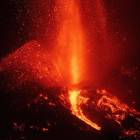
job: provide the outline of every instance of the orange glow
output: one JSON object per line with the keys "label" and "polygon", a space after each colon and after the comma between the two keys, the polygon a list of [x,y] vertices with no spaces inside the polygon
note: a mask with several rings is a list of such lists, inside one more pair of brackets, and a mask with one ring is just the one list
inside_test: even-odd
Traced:
{"label": "orange glow", "polygon": [[79,9],[78,4],[75,0],[58,0],[57,5],[58,3],[58,7],[60,7],[60,15],[59,17],[61,21],[60,22],[58,37],[57,51],[59,47],[60,48],[59,51],[60,57],[59,55],[58,63],[60,70],[62,74],[63,81],[66,81],[67,78],[67,83],[71,85],[75,85],[81,82],[81,81],[83,77],[83,73],[84,69],[83,62],[84,54],[83,56],[84,49],[83,45],[84,41],[83,29],[82,28]]}
{"label": "orange glow", "polygon": [[85,117],[80,107],[80,106],[82,103],[86,103],[88,100],[88,98],[82,98],[82,96],[80,96],[81,91],[80,90],[78,91],[70,91],[69,94],[70,94],[69,99],[70,100],[72,113],[78,117],[80,119],[89,125],[98,130],[101,130],[101,127],[100,127],[96,124],[91,121],[87,118]]}
{"label": "orange glow", "polygon": [[42,128],[42,131],[46,132],[44,131],[49,131],[49,129],[47,128]]}
{"label": "orange glow", "polygon": [[[99,126],[90,119],[88,117],[90,116],[84,112],[83,113],[82,106],[86,106],[86,108],[89,108],[94,110],[94,112],[102,113],[103,111],[104,118],[114,122],[115,126],[119,126],[119,127],[121,130],[122,136],[129,135],[127,136],[140,134],[139,129],[137,129],[137,124],[140,120],[139,118],[140,114],[140,112],[138,112],[134,109],[123,103],[116,97],[110,94],[105,90],[98,90],[98,88],[95,92],[93,89],[85,90],[72,90],[64,89],[63,93],[59,96],[61,104],[66,108],[71,110],[72,114],[74,115],[84,122],[92,127],[97,130],[101,130],[102,126],[103,127],[101,123],[100,126]],[[131,133],[131,127],[129,130],[125,128],[124,124],[123,123],[127,118],[129,116],[133,117],[138,121],[136,124],[136,125],[132,131]],[[69,105],[70,103],[70,107]]]}
{"label": "orange glow", "polygon": [[[105,89],[103,90],[88,89],[85,85],[79,90],[82,82],[86,83],[86,77],[90,82],[90,75],[92,80],[96,83],[93,79],[94,79],[90,73],[94,74],[94,66],[95,68],[95,74],[97,68],[97,80],[100,75],[100,68],[108,69],[110,65],[104,62],[110,58],[109,54],[112,52],[110,49],[108,35],[107,30],[106,19],[104,13],[104,9],[102,5],[102,0],[95,0],[96,9],[95,16],[92,21],[95,20],[95,23],[90,26],[96,26],[91,29],[96,29],[88,39],[89,41],[92,37],[94,42],[95,37],[95,44],[91,42],[88,53],[85,53],[85,49],[88,45],[88,41],[85,41],[84,29],[82,25],[79,0],[56,0],[57,18],[58,29],[56,32],[57,35],[55,47],[51,51],[55,54],[53,55],[49,54],[37,41],[32,41],[26,44],[0,62],[0,70],[2,77],[8,77],[2,85],[6,84],[15,92],[17,86],[21,90],[23,86],[28,92],[33,84],[34,88],[31,97],[37,97],[28,103],[26,104],[29,110],[33,105],[37,106],[36,112],[38,117],[39,112],[47,106],[47,119],[53,120],[47,123],[48,128],[42,128],[34,126],[29,127],[33,129],[45,131],[53,130],[54,122],[52,123],[54,119],[58,120],[58,126],[55,127],[59,129],[60,122],[63,118],[62,115],[66,115],[64,111],[67,109],[69,110],[66,116],[70,115],[70,120],[73,124],[78,122],[76,117],[86,124],[87,128],[90,126],[97,130],[101,130],[100,135],[106,129],[112,128],[108,125],[111,125],[121,130],[122,135],[128,135],[128,136],[140,134],[140,128],[138,123],[140,123],[140,112],[138,112],[134,109],[123,103],[116,97],[108,93]],[[135,76],[132,72],[138,68],[129,69],[122,67],[121,70],[111,68],[111,74],[116,75],[120,75],[120,79],[126,79],[123,75],[133,78],[135,81]],[[130,118],[136,119],[135,128],[131,128],[127,129],[125,125],[125,121],[129,121]],[[13,125],[14,130],[24,131],[24,123],[18,126],[18,123],[14,122]],[[97,85],[105,87],[105,81],[110,84],[111,83],[110,78]],[[85,55],[93,55],[93,57],[86,58]],[[106,124],[105,120],[110,120],[110,124]],[[133,93],[130,86],[128,92]],[[91,68],[85,68],[89,65],[92,65]],[[62,106],[62,112],[59,112],[59,108],[61,109]],[[93,58],[92,63],[89,58]],[[85,59],[90,61],[85,63]],[[11,103],[11,107],[16,105]],[[103,40],[100,46],[100,40]],[[112,64],[114,59],[110,60]],[[101,36],[98,41],[99,34]],[[94,57],[97,51],[97,56]],[[102,67],[102,64],[107,66]],[[119,79],[114,79],[112,82]],[[106,87],[111,87],[112,84],[108,86]],[[101,64],[97,65],[99,61]],[[82,109],[83,105],[85,110]],[[97,26],[96,22],[99,22]],[[93,54],[92,51],[96,51]],[[86,76],[85,73],[89,73]],[[74,90],[70,90],[71,87]],[[30,99],[30,95],[27,99]],[[40,93],[36,96],[39,91]],[[132,103],[135,104],[134,100]],[[85,70],[88,69],[88,72]],[[121,76],[119,70],[121,72]]]}

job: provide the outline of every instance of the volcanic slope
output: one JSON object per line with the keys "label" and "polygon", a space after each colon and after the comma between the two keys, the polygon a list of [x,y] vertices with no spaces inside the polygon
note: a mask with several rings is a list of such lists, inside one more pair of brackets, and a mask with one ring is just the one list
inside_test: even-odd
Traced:
{"label": "volcanic slope", "polygon": [[58,80],[59,76],[56,65],[53,63],[51,57],[49,53],[41,47],[37,41],[30,41],[14,52],[7,57],[3,59],[2,60],[0,64],[0,75],[2,83],[2,86],[6,86],[7,90],[10,89],[20,88],[22,86],[26,86],[24,85],[28,82],[35,82],[40,84],[43,86],[47,87],[51,87],[58,84]]}

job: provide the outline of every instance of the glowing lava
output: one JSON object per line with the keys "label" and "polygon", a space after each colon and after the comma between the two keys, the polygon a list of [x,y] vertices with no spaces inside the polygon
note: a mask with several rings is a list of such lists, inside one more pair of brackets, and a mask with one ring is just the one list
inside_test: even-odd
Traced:
{"label": "glowing lava", "polygon": [[[83,51],[84,53],[84,46],[83,48],[84,39],[83,30],[80,17],[80,13],[78,5],[79,4],[77,1],[73,0],[69,1],[70,0],[59,0],[57,4],[60,9],[60,16],[59,18],[61,19],[60,24],[58,36],[58,42],[57,51],[59,47],[60,49],[58,63],[64,81],[71,85],[75,85],[80,83],[83,78],[83,72],[85,72],[83,64],[84,58]],[[67,78],[67,82],[66,80]]]}
{"label": "glowing lava", "polygon": [[80,96],[81,91],[80,90],[78,91],[70,91],[69,94],[70,94],[69,98],[71,105],[72,114],[76,115],[77,117],[89,125],[98,130],[101,130],[101,127],[100,127],[96,124],[91,121],[87,118],[85,117],[80,107],[80,105],[87,102],[88,100],[88,98],[82,98],[82,96]]}
{"label": "glowing lava", "polygon": [[[106,127],[102,122],[101,120],[100,125],[102,127],[100,127],[95,123],[92,122],[94,121],[90,119],[93,117],[87,118],[90,116],[85,113],[85,115],[81,107],[85,107],[91,111],[88,112],[92,115],[95,115],[92,113],[93,111],[98,119],[98,113],[104,115],[101,117],[102,116],[99,117],[102,121],[103,117],[107,122],[109,119],[114,128],[114,131],[116,131],[116,127],[121,132],[120,135],[120,139],[121,137],[130,136],[139,137],[140,133],[140,128],[138,127],[140,123],[140,112],[138,112],[134,109],[123,103],[116,97],[110,94],[104,90],[95,90],[91,89],[85,90],[70,90],[64,89],[65,93],[64,91],[59,97],[60,99],[60,103],[66,108],[71,110],[73,115],[74,115],[84,122],[92,127],[97,130],[102,130],[109,125],[106,122]],[[132,127],[129,127],[124,123],[130,118],[134,121],[130,122]],[[68,104],[68,102],[71,106],[70,109]]]}

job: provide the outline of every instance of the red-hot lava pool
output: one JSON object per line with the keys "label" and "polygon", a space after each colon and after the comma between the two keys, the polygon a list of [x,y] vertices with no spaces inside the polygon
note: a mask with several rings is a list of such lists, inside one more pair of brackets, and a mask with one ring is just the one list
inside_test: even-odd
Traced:
{"label": "red-hot lava pool", "polygon": [[[131,57],[126,49],[127,55],[123,55],[126,41],[129,36],[125,37],[125,29],[120,29],[118,21],[115,21],[115,13],[117,16],[117,10],[113,7],[114,3],[119,5],[121,10],[124,1],[120,4],[114,1],[104,2],[101,0],[78,1],[74,0],[58,0],[51,2],[45,2],[41,0],[41,2],[30,3],[11,2],[12,5],[19,3],[18,13],[22,11],[22,5],[37,25],[38,29],[46,30],[46,35],[33,38],[10,54],[0,60],[0,87],[1,93],[0,112],[0,139],[6,139],[11,140],[22,139],[45,140],[43,139],[56,140],[78,139],[89,140],[93,139],[96,140],[140,140],[140,120],[138,87],[139,79],[138,71],[139,69],[139,63],[131,59],[135,53],[130,48]],[[37,18],[42,11],[46,14],[45,18]],[[33,12],[36,7],[39,13],[34,16]],[[28,12],[28,5],[33,5]],[[125,59],[129,57],[129,64]],[[119,36],[119,32],[123,33]],[[21,32],[24,29],[20,28]],[[25,20],[22,25],[26,23]]]}

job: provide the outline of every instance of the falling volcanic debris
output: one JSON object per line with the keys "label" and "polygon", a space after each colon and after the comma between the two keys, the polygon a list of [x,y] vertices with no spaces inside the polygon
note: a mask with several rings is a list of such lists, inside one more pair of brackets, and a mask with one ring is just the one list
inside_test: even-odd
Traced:
{"label": "falling volcanic debris", "polygon": [[[36,41],[30,41],[5,58],[4,57],[0,63],[0,76],[1,82],[0,86],[4,100],[7,101],[0,102],[5,106],[5,110],[1,108],[2,115],[0,115],[2,122],[2,126],[10,128],[8,129],[6,138],[12,137],[12,138],[27,138],[25,139],[33,138],[28,135],[27,132],[45,132],[52,137],[51,133],[53,133],[61,128],[64,124],[62,124],[64,120],[69,128],[66,127],[62,129],[63,131],[66,129],[76,133],[81,135],[81,132],[89,131],[92,138],[98,139],[130,139],[140,139],[140,113],[134,109],[123,103],[116,97],[110,94],[105,90],[100,90],[93,88],[83,88],[81,83],[86,81],[87,74],[86,49],[85,42],[87,38],[85,37],[84,28],[82,24],[82,18],[80,12],[80,1],[72,0],[58,0],[56,1],[58,24],[57,36],[55,45],[49,53],[45,47],[41,45]],[[99,18],[96,17],[101,25],[97,27],[102,29],[103,36],[105,44],[107,33],[106,28],[105,17],[103,14],[103,8],[101,0],[96,0]],[[13,137],[13,134],[16,131],[20,136]],[[111,130],[115,136],[107,136]],[[67,139],[63,136],[57,139]],[[25,118],[20,114],[24,112]],[[95,138],[95,134],[99,135]],[[85,135],[88,136],[89,132]]]}

